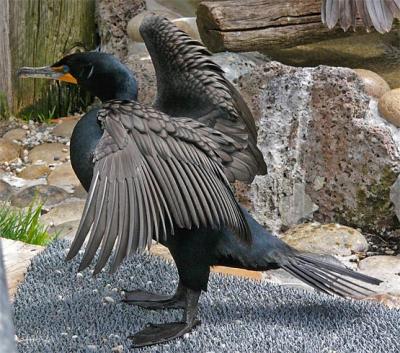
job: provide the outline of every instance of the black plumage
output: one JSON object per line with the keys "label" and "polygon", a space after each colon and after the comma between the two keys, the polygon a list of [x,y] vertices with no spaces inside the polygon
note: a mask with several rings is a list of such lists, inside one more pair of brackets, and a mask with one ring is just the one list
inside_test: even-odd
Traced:
{"label": "black plumage", "polygon": [[153,238],[169,248],[177,266],[181,281],[174,296],[165,296],[138,290],[126,291],[125,302],[147,308],[185,308],[183,322],[152,325],[131,337],[136,346],[160,343],[181,336],[197,325],[197,304],[201,291],[206,290],[211,265],[222,265],[257,270],[283,268],[313,287],[326,293],[347,296],[367,295],[372,292],[349,278],[372,284],[380,284],[379,280],[354,272],[342,266],[324,261],[318,256],[297,251],[270,234],[247,213],[234,199],[229,183],[235,180],[252,181],[255,175],[266,173],[266,166],[256,144],[256,126],[248,108],[233,86],[224,78],[221,68],[211,62],[209,52],[165,19],[157,16],[152,16],[144,20],[140,29],[153,60],[157,72],[158,94],[154,107],[146,107],[136,102],[137,86],[135,78],[123,65],[110,55],[99,53],[81,53],[66,57],[50,67],[38,69],[24,68],[20,71],[21,76],[44,77],[77,82],[97,95],[103,102],[102,107],[86,114],[76,126],[71,139],[71,161],[78,178],[89,192],[81,222],[68,256],[72,259],[83,245],[86,235],[90,234],[80,269],[89,265],[100,247],[99,259],[95,266],[95,273],[99,272],[113,253],[112,270],[116,268],[127,255],[150,246]]}

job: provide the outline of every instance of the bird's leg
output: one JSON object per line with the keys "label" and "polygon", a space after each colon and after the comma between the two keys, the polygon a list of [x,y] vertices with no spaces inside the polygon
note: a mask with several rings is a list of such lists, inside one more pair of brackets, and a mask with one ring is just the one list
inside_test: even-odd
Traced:
{"label": "bird's leg", "polygon": [[177,289],[174,295],[165,295],[153,293],[138,289],[131,291],[125,291],[125,297],[122,301],[128,304],[132,305],[136,305],[144,308],[153,309],[161,309],[174,308],[178,309],[185,308],[185,292],[187,289],[179,282]]}
{"label": "bird's leg", "polygon": [[196,319],[199,298],[202,291],[196,291],[185,287],[184,295],[185,297],[185,311],[181,322],[176,322],[160,324],[149,324],[141,331],[129,337],[133,342],[133,347],[140,347],[162,343],[182,336],[186,333],[191,331],[194,327],[200,324],[200,320]]}

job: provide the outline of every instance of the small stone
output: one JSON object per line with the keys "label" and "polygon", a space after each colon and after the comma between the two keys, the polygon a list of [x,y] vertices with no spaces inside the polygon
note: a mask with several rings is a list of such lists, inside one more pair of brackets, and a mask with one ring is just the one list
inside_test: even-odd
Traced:
{"label": "small stone", "polygon": [[27,131],[23,129],[19,128],[15,129],[13,129],[8,131],[8,132],[3,135],[3,138],[9,141],[23,141],[27,134]]}
{"label": "small stone", "polygon": [[67,162],[57,167],[49,174],[48,181],[49,184],[65,188],[66,187],[75,187],[80,186],[80,182],[75,173],[70,162]]}
{"label": "small stone", "polygon": [[49,185],[34,185],[36,186],[31,186],[24,189],[19,192],[11,197],[11,205],[18,207],[27,207],[34,200],[44,202],[45,209],[51,207],[65,200],[68,196],[67,192],[57,187]]}
{"label": "small stone", "polygon": [[12,187],[6,182],[2,180],[0,180],[0,200],[7,200],[11,195],[12,191]]}
{"label": "small stone", "polygon": [[105,298],[104,296],[104,301],[108,303],[113,304],[115,303],[115,301],[112,297],[106,296]]}
{"label": "small stone", "polygon": [[45,143],[40,145],[33,148],[29,153],[29,161],[34,162],[40,160],[44,161],[50,164],[57,160],[63,160],[69,155],[68,151],[64,152],[65,145],[60,143]]}
{"label": "small stone", "polygon": [[83,278],[83,274],[79,272],[76,274],[76,277],[79,279]]}
{"label": "small stone", "polygon": [[[70,221],[63,223],[55,225],[53,228],[49,229],[50,234],[57,234],[57,237],[61,239],[67,239],[72,241],[74,238],[80,223],[80,220],[72,220],[74,221]],[[51,209],[50,212],[52,211]]]}
{"label": "small stone", "polygon": [[382,77],[376,73],[372,71],[363,69],[354,69],[357,75],[363,83],[365,91],[368,95],[376,98],[380,98],[384,94],[389,91],[390,91],[390,87],[386,81]]}
{"label": "small stone", "polygon": [[19,156],[19,146],[5,139],[0,138],[0,163],[5,162],[10,162],[16,160]]}
{"label": "small stone", "polygon": [[45,177],[50,173],[50,169],[49,168],[46,164],[41,164],[43,165],[29,165],[25,168],[21,170],[22,171],[18,173],[19,178],[27,179],[31,180],[40,178]]}
{"label": "small stone", "polygon": [[76,335],[74,335],[70,338],[74,339],[78,339],[78,336]]}
{"label": "small stone", "polygon": [[52,224],[57,226],[67,222],[75,221],[79,221],[82,215],[83,209],[84,209],[85,201],[81,200],[70,200],[63,202],[54,207],[47,213],[41,217],[41,221],[46,224],[54,223]]}
{"label": "small stone", "polygon": [[124,349],[122,345],[117,345],[119,346],[113,347],[111,351],[114,352],[118,353],[122,353]]}
{"label": "small stone", "polygon": [[79,119],[77,118],[75,119],[71,119],[63,121],[54,128],[52,132],[55,136],[70,138],[75,127]]}
{"label": "small stone", "polygon": [[308,251],[320,254],[325,254],[347,256],[353,253],[366,252],[368,248],[368,243],[364,236],[355,229],[337,224],[326,224],[322,225],[315,223],[308,223],[304,224],[298,225],[286,231],[281,239],[298,250],[304,251]]}
{"label": "small stone", "polygon": [[62,331],[61,336],[68,336],[68,333],[64,332],[63,333]]}
{"label": "small stone", "polygon": [[90,350],[93,351],[97,349],[97,346],[95,345],[89,345],[85,346]]}
{"label": "small stone", "polygon": [[389,122],[398,127],[400,127],[400,87],[387,92],[379,99],[378,106],[379,112],[381,116]]}
{"label": "small stone", "polygon": [[28,125],[24,124],[23,126],[22,124],[22,129],[27,130],[29,129]]}

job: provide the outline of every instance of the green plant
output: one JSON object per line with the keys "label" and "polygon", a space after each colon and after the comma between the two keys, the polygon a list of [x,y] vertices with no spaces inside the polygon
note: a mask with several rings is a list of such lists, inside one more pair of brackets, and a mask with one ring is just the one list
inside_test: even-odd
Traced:
{"label": "green plant", "polygon": [[48,233],[46,226],[40,223],[40,217],[43,204],[32,202],[25,210],[16,210],[5,204],[0,205],[0,236],[10,239],[22,241],[30,244],[41,245],[46,245],[55,237]]}

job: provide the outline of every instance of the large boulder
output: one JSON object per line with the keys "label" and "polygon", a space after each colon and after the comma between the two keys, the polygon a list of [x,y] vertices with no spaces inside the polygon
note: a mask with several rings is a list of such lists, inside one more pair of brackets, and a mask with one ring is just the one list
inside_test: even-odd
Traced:
{"label": "large boulder", "polygon": [[101,47],[102,51],[116,55],[118,58],[123,59],[126,55],[128,51],[127,46],[128,46],[127,25],[129,20],[145,9],[145,0],[98,0],[96,3],[96,14],[99,34],[101,42]]}
{"label": "large boulder", "polygon": [[279,233],[289,227],[307,220],[316,220],[322,223],[339,223],[359,228],[367,232],[382,233],[400,226],[392,201],[397,194],[393,186],[400,172],[400,130],[379,116],[376,100],[366,94],[364,86],[352,69],[321,66],[314,68],[296,68],[272,62],[258,67],[240,78],[238,85],[259,123],[258,142],[268,167],[268,176],[257,176],[251,187],[251,206],[253,214],[263,223]]}

